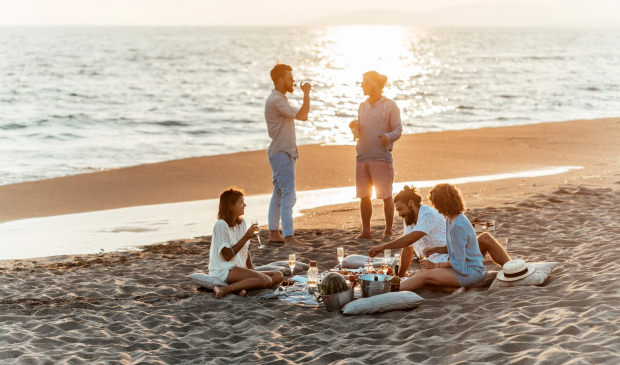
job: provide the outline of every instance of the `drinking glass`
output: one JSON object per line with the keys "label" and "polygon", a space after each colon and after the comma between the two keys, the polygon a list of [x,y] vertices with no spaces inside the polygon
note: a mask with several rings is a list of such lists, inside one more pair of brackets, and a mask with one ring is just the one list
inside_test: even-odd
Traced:
{"label": "drinking glass", "polygon": [[340,266],[341,270],[342,268],[342,267],[344,256],[344,251],[343,247],[338,247],[337,250],[337,256]]}
{"label": "drinking glass", "polygon": [[289,254],[289,264],[291,271],[291,275],[293,275],[294,271],[295,264],[296,260],[296,255],[294,254]]}
{"label": "drinking glass", "polygon": [[254,233],[256,236],[259,244],[258,248],[261,249],[265,247],[262,243],[262,242],[259,235],[260,231],[258,227],[258,220],[255,219],[251,221],[252,226],[253,225],[256,224],[257,226],[257,227],[254,232]]}

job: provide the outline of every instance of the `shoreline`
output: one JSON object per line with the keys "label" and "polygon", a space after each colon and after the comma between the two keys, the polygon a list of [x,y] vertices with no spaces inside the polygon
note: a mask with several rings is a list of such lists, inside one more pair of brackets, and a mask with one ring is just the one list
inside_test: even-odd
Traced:
{"label": "shoreline", "polygon": [[[541,123],[515,126],[422,133],[403,136],[395,145],[394,152],[395,181],[428,180],[536,169],[541,167],[571,165],[585,167],[580,173],[568,173],[564,180],[581,176],[608,175],[620,169],[620,163],[604,157],[620,155],[618,148],[614,144],[620,137],[620,118],[599,119]],[[265,150],[189,158],[103,171],[0,186],[0,223],[14,220],[155,204],[182,202],[216,198],[225,187],[232,185],[240,186],[249,195],[269,194],[271,190],[271,173]],[[354,185],[355,163],[355,146],[304,145],[299,147],[300,153],[296,175],[296,191],[301,191]]]}

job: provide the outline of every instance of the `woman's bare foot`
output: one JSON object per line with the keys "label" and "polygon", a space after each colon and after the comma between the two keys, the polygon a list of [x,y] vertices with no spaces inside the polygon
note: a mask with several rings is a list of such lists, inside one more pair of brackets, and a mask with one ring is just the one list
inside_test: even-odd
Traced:
{"label": "woman's bare foot", "polygon": [[270,230],[270,233],[269,242],[284,243],[285,241],[284,237],[281,234],[278,230]]}
{"label": "woman's bare foot", "polygon": [[215,297],[218,298],[225,296],[226,294],[223,288],[224,287],[216,286],[213,288],[214,294],[215,292]]}
{"label": "woman's bare foot", "polygon": [[237,294],[238,296],[243,297],[247,294],[246,290],[244,289],[243,289],[237,292]]}
{"label": "woman's bare foot", "polygon": [[451,293],[448,297],[454,296],[465,293],[467,289],[464,287],[460,287]]}

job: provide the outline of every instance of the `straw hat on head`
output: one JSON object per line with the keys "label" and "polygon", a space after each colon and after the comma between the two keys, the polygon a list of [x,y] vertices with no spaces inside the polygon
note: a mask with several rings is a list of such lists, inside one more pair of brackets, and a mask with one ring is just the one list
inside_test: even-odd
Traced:
{"label": "straw hat on head", "polygon": [[497,279],[504,281],[514,281],[522,279],[532,274],[535,270],[535,266],[532,264],[527,264],[524,260],[520,259],[516,259],[507,262],[504,264],[502,269],[497,275]]}

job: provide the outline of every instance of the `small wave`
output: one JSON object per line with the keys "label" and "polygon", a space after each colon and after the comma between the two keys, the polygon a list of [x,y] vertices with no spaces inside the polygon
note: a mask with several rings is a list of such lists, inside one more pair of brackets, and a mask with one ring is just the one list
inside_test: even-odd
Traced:
{"label": "small wave", "polygon": [[163,126],[171,126],[182,127],[189,126],[189,124],[180,121],[168,120],[170,121],[155,122],[154,124],[160,125]]}
{"label": "small wave", "polygon": [[457,109],[468,110],[472,110],[476,108],[472,106],[470,106],[462,105],[459,105],[458,104]]}
{"label": "small wave", "polygon": [[9,123],[11,124],[1,125],[0,124],[0,129],[7,130],[11,130],[27,128],[28,126],[23,124],[15,123]]}
{"label": "small wave", "polygon": [[498,96],[502,98],[506,98],[508,99],[515,98],[518,96],[507,94],[499,94]]}
{"label": "small wave", "polygon": [[586,88],[585,89],[585,90],[590,91],[601,91],[601,89],[597,87],[588,87]]}
{"label": "small wave", "polygon": [[87,99],[93,99],[96,97],[92,96],[84,95],[76,93],[69,93],[69,96],[82,98]]}
{"label": "small wave", "polygon": [[211,134],[212,132],[213,131],[205,130],[193,130],[191,131],[186,131],[187,134],[194,135],[202,135]]}

